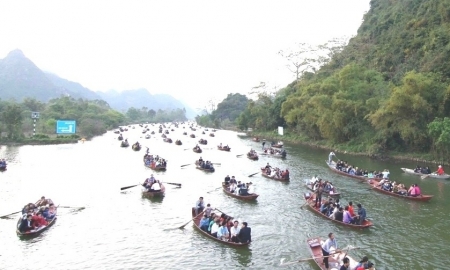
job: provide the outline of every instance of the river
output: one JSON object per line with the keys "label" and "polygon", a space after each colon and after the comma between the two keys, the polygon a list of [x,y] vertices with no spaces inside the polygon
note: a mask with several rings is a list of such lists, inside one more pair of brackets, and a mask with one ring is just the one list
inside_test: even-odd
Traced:
{"label": "river", "polygon": [[[138,152],[119,147],[117,135],[110,131],[85,143],[60,145],[1,147],[0,156],[9,160],[8,170],[0,174],[0,216],[20,210],[27,202],[35,202],[43,195],[62,206],[87,207],[82,210],[60,207],[58,219],[54,226],[34,239],[20,240],[14,233],[18,215],[12,215],[10,219],[0,219],[0,269],[245,269],[274,269],[279,267],[282,257],[286,262],[311,256],[305,242],[308,237],[317,236],[325,237],[330,232],[334,232],[341,248],[349,245],[365,247],[348,253],[358,260],[366,254],[378,269],[446,269],[448,264],[446,251],[450,236],[446,230],[450,217],[448,213],[450,181],[420,178],[402,173],[401,167],[416,167],[413,162],[378,161],[363,157],[338,154],[339,158],[363,168],[391,171],[391,178],[406,184],[419,183],[423,193],[436,195],[431,201],[426,203],[408,201],[374,192],[367,185],[329,171],[325,163],[329,152],[297,145],[285,145],[288,155],[286,161],[262,156],[258,162],[235,155],[246,154],[251,147],[260,151],[262,144],[237,136],[236,132],[220,130],[212,137],[180,127],[168,135],[174,140],[181,139],[183,146],[164,143],[155,125],[150,127],[157,132],[151,139],[143,139],[140,126],[123,133],[131,144],[138,140],[152,152],[168,159],[168,171],[156,173],[143,166],[142,158],[145,148]],[[331,179],[341,193],[341,202],[362,203],[375,226],[367,230],[354,230],[329,222],[306,208],[299,208],[305,203],[301,196],[307,191],[302,182],[315,174],[324,179]],[[184,230],[175,229],[190,220],[191,208],[199,196],[204,196],[206,202],[241,221],[247,221],[252,230],[252,243],[248,248],[238,249],[222,245],[201,235],[189,223]],[[220,186],[227,173],[245,182],[253,181],[260,196],[256,203],[243,202],[225,195],[222,190],[211,191]],[[158,201],[142,198],[139,187],[120,191],[121,187],[137,184],[152,174],[163,181],[181,183],[182,188],[166,184],[166,196]],[[290,168],[291,183],[283,183],[263,178],[258,174],[248,178],[268,162],[283,169]],[[201,155],[204,159],[220,164],[212,175],[195,169],[193,162],[201,156],[191,150],[200,137],[207,139],[208,144]],[[289,269],[319,269],[311,260],[282,268]],[[218,143],[229,144],[231,152],[217,151]],[[195,139],[182,134],[183,130],[198,135]]]}

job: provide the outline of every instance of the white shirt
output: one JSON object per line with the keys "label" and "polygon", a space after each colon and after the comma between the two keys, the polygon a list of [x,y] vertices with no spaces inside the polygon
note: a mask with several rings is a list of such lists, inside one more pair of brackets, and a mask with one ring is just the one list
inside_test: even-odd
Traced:
{"label": "white shirt", "polygon": [[383,178],[387,179],[388,178],[390,173],[388,171],[384,171],[383,173],[382,171],[383,177]]}
{"label": "white shirt", "polygon": [[330,152],[329,157],[335,156],[335,153],[334,152]]}
{"label": "white shirt", "polygon": [[160,184],[157,182],[155,182],[151,187],[151,189],[156,190],[161,190]]}
{"label": "white shirt", "polygon": [[238,235],[240,231],[240,227],[239,226],[235,228],[234,226],[230,228],[231,237],[232,236],[236,236]]}
{"label": "white shirt", "polygon": [[246,191],[250,194],[254,194],[255,190],[253,186],[254,185],[250,185],[248,188],[248,191]]}
{"label": "white shirt", "polygon": [[237,187],[236,184],[232,183],[229,187],[229,191],[234,191],[236,188]]}
{"label": "white shirt", "polygon": [[216,223],[214,223],[211,228],[211,234],[214,233],[218,232],[219,228],[219,225]]}

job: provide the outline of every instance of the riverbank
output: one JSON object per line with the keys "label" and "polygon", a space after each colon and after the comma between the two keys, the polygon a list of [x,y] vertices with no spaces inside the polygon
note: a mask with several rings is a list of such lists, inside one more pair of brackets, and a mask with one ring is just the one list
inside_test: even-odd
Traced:
{"label": "riverbank", "polygon": [[412,153],[410,152],[406,153],[390,151],[381,151],[374,147],[367,149],[367,147],[362,144],[358,145],[352,145],[344,144],[340,145],[332,144],[325,140],[317,141],[307,137],[284,130],[284,136],[278,135],[277,131],[267,132],[260,132],[254,131],[245,133],[247,137],[257,137],[261,139],[265,139],[271,141],[280,141],[309,146],[309,147],[322,149],[332,151],[336,153],[341,153],[359,156],[365,156],[379,160],[391,160],[389,159],[397,160],[416,161],[422,163],[430,163],[435,164],[450,165],[449,161],[436,160],[431,153]]}
{"label": "riverbank", "polygon": [[77,143],[80,139],[79,135],[59,136],[51,137],[47,135],[37,134],[36,136],[28,138],[23,138],[15,140],[9,140],[4,138],[0,141],[0,145],[14,146],[29,145],[40,145],[63,144],[72,144]]}

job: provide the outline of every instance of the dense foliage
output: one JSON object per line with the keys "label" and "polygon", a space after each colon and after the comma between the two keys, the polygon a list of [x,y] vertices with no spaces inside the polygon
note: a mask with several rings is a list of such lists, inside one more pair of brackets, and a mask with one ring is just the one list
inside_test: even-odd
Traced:
{"label": "dense foliage", "polygon": [[[62,98],[52,99],[48,103],[44,103],[35,99],[26,98],[20,103],[0,100],[0,139],[5,140],[15,141],[31,137],[33,130],[33,120],[31,117],[31,112],[40,112],[40,117],[36,123],[36,132],[39,133],[34,139],[46,138],[50,135],[56,133],[56,120],[76,120],[77,124],[77,134],[87,137],[91,137],[105,133],[109,129],[117,128],[120,125],[126,124],[131,122],[148,121],[162,122],[186,120],[185,111],[180,109],[167,111],[158,110],[157,112],[144,108],[139,110],[132,108],[125,115],[110,108],[109,104],[102,100],[92,100],[76,99],[68,97],[60,97]],[[142,115],[144,109],[146,115]]]}
{"label": "dense foliage", "polygon": [[273,130],[279,125],[285,124],[291,132],[307,136],[311,140],[326,141],[331,145],[339,145],[351,147],[360,151],[381,152],[394,150],[406,152],[410,151],[435,154],[436,158],[445,159],[450,150],[450,97],[450,65],[447,60],[450,54],[450,0],[426,0],[422,1],[410,0],[371,0],[371,10],[366,14],[356,37],[352,38],[344,50],[333,55],[329,62],[313,73],[304,73],[300,80],[294,82],[274,95],[260,94],[256,101],[250,101],[244,113],[239,116],[238,123],[243,130],[249,127],[260,130]]}
{"label": "dense foliage", "polygon": [[247,107],[249,101],[246,96],[238,93],[230,94],[222,101],[218,104],[216,109],[211,112],[210,114],[200,115],[196,117],[196,122],[203,126],[207,126],[219,128],[226,128],[235,125],[236,120],[240,115]]}

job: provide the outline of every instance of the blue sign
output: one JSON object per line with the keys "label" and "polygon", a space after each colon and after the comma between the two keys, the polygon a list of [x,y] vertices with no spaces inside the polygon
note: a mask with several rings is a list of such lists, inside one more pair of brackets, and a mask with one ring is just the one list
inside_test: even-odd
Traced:
{"label": "blue sign", "polygon": [[76,132],[76,121],[74,120],[57,120],[56,125],[56,133],[59,134],[75,134]]}

